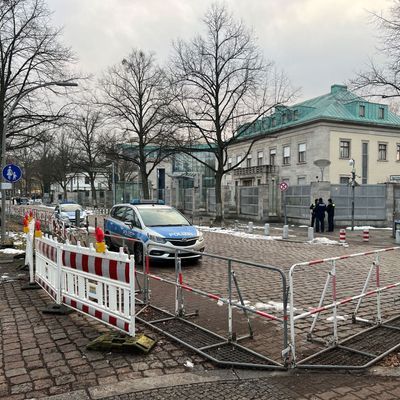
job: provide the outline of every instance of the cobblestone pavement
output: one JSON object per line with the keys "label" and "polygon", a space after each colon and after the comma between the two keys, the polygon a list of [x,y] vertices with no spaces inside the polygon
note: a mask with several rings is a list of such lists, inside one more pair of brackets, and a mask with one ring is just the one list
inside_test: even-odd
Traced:
{"label": "cobblestone pavement", "polygon": [[[51,302],[43,291],[20,291],[23,282],[15,265],[0,264],[0,276],[9,275],[0,281],[0,398],[13,400],[36,398],[64,394],[69,398],[105,398],[113,395],[107,390],[96,392],[95,387],[118,388],[121,383],[133,385],[126,394],[110,398],[143,399],[191,398],[236,399],[245,398],[366,399],[400,398],[397,378],[355,376],[347,374],[333,374],[305,373],[276,377],[265,371],[262,379],[248,381],[243,379],[193,382],[190,386],[181,383],[177,386],[170,379],[167,389],[161,383],[156,390],[146,388],[135,394],[134,385],[143,382],[158,382],[156,378],[186,376],[190,373],[201,374],[207,373],[207,381],[220,370],[199,356],[177,344],[139,325],[139,330],[159,340],[150,355],[134,354],[115,354],[87,351],[85,345],[100,334],[109,330],[101,324],[76,313],[65,316],[48,316],[39,311]],[[354,232],[349,239],[350,246],[304,244],[306,230],[294,227],[290,232],[292,241],[278,241],[256,240],[215,233],[206,233],[207,252],[280,267],[286,272],[293,263],[326,257],[365,251],[395,245],[389,231],[371,231],[371,241],[367,245],[361,242],[361,232]],[[242,294],[252,305],[256,302],[281,301],[281,294],[277,279],[262,270],[248,269],[236,263],[234,267]],[[205,259],[200,263],[183,267],[184,282],[211,292],[226,295],[227,279],[226,262]],[[301,309],[318,301],[328,269],[314,268],[299,275],[296,307]],[[344,297],[355,284],[359,289],[373,260],[362,261],[354,259],[341,267],[338,279],[338,294]],[[194,295],[187,294],[188,311],[198,308],[200,312],[199,321],[226,333],[225,309],[207,300],[195,300]],[[254,320],[259,342],[254,346],[258,351],[268,347],[278,358],[281,348],[281,332],[277,325]],[[398,258],[396,252],[389,252],[381,257],[383,283],[393,281],[400,276],[397,266]],[[395,297],[383,298],[385,317],[399,312]],[[174,276],[173,267],[154,265],[151,272],[168,277]],[[152,285],[154,301],[157,301],[157,294],[162,293],[167,304],[171,296],[163,289]],[[236,329],[246,332],[248,322],[236,313]],[[319,333],[328,334],[331,329],[325,318]],[[374,303],[363,308],[363,316],[372,312]],[[315,348],[304,341],[304,355]],[[183,364],[189,360],[195,365],[189,371]],[[305,334],[306,324],[299,327],[299,332]],[[342,327],[345,334],[348,323],[344,322]],[[258,332],[267,332],[267,338]]]}
{"label": "cobblestone pavement", "polygon": [[260,399],[277,400],[293,399],[302,400],[358,400],[362,399],[369,400],[398,399],[400,396],[399,381],[386,378],[376,378],[372,383],[370,377],[360,376],[353,376],[338,374],[329,375],[321,374],[293,376],[282,378],[262,378],[255,380],[248,380],[236,382],[228,381],[213,383],[186,385],[152,390],[107,398],[107,400],[157,400],[180,399],[195,399],[212,400],[216,399],[227,400],[256,400]]}

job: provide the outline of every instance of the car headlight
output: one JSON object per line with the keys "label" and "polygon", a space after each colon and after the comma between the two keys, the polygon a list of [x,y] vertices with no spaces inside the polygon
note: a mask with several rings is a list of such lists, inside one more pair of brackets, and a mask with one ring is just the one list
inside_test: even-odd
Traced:
{"label": "car headlight", "polygon": [[150,240],[157,243],[166,243],[166,239],[162,237],[150,234],[148,234],[148,236],[149,240]]}
{"label": "car headlight", "polygon": [[61,219],[64,220],[69,220],[68,214],[64,213],[61,213],[60,216]]}

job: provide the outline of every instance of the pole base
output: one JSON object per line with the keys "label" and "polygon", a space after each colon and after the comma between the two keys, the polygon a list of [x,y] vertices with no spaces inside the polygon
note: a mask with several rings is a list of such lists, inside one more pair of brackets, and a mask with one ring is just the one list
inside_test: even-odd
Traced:
{"label": "pole base", "polygon": [[65,305],[59,304],[52,304],[43,309],[41,309],[41,312],[44,314],[63,315],[67,315],[75,311]]}
{"label": "pole base", "polygon": [[155,340],[143,334],[137,335],[134,337],[116,333],[112,334],[105,334],[100,336],[87,345],[88,350],[112,352],[134,353],[141,352],[146,354],[149,353],[156,343]]}
{"label": "pole base", "polygon": [[29,283],[21,287],[23,288],[20,289],[25,290],[34,290],[41,289],[41,286],[39,285],[35,282],[29,282]]}

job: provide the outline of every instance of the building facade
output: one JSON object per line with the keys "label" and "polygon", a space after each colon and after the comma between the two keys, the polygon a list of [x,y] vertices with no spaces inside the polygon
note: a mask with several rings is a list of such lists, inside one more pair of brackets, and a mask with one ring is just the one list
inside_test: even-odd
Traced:
{"label": "building facade", "polygon": [[[343,85],[332,85],[329,93],[289,107],[277,107],[272,115],[264,118],[252,126],[247,126],[240,138],[229,150],[228,163],[242,162],[226,179],[226,183],[234,182],[237,186],[255,186],[268,183],[272,180],[286,181],[291,185],[306,185],[312,182],[327,181],[333,184],[345,184],[349,182],[354,170],[358,184],[374,184],[400,180],[400,117],[390,111],[387,105],[367,101],[351,92]],[[252,143],[251,153],[245,158],[246,151]],[[320,163],[316,160],[327,160]]]}

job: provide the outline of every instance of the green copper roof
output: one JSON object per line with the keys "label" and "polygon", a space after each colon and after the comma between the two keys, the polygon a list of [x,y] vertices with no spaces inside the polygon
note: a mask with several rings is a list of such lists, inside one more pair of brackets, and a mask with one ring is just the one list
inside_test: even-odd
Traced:
{"label": "green copper roof", "polygon": [[398,127],[400,130],[400,117],[389,110],[388,105],[370,102],[362,98],[347,90],[347,86],[334,84],[331,87],[330,93],[308,100],[289,107],[283,106],[277,106],[273,115],[264,118],[251,125],[243,125],[240,129],[244,132],[239,136],[246,137],[266,133],[275,133],[281,130],[298,125],[310,122],[316,122],[319,120],[331,120],[337,122],[346,122],[364,124],[372,124],[384,127]]}

